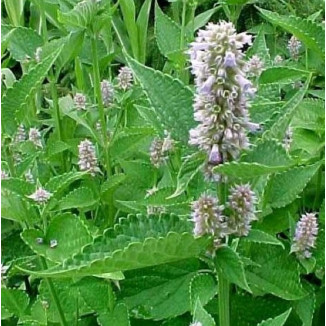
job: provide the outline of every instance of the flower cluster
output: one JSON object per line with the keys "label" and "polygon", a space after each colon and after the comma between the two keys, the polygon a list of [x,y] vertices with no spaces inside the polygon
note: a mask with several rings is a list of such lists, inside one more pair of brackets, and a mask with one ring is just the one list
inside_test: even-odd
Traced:
{"label": "flower cluster", "polygon": [[288,152],[290,149],[290,147],[293,140],[293,131],[291,127],[287,127],[289,128],[286,130],[285,136],[283,140],[283,144],[282,144],[285,150],[286,149]]}
{"label": "flower cluster", "polygon": [[251,36],[245,33],[237,34],[233,24],[222,21],[218,24],[209,23],[205,30],[200,30],[196,39],[191,45],[190,51],[192,72],[195,76],[196,93],[194,104],[194,118],[199,123],[197,127],[191,130],[189,143],[206,152],[208,156],[208,164],[217,165],[221,163],[238,157],[241,149],[248,148],[249,144],[247,136],[247,130],[249,121],[248,106],[248,96],[254,95],[255,91],[252,84],[246,77],[246,64],[243,59],[244,55],[241,50],[245,44],[251,44]]}
{"label": "flower cluster", "polygon": [[124,91],[130,88],[132,84],[133,78],[132,72],[130,68],[128,67],[123,67],[119,69],[118,80],[119,87],[123,89]]}
{"label": "flower cluster", "polygon": [[295,36],[292,36],[288,42],[288,49],[290,53],[290,55],[294,60],[298,60],[299,56],[299,51],[301,47],[302,44],[301,43]]}
{"label": "flower cluster", "polygon": [[18,143],[22,142],[26,140],[26,133],[24,125],[20,124],[17,129],[14,140],[14,143]]}
{"label": "flower cluster", "polygon": [[106,107],[110,106],[113,102],[114,94],[114,90],[113,86],[109,81],[105,80],[104,79],[101,83],[101,91],[103,103]]}
{"label": "flower cluster", "polygon": [[35,61],[38,63],[42,62],[41,61],[42,52],[42,48],[40,47],[39,46],[36,50],[35,55]]}
{"label": "flower cluster", "polygon": [[251,228],[251,222],[256,219],[255,210],[255,205],[257,200],[255,194],[251,189],[249,183],[244,185],[237,185],[231,188],[231,192],[229,196],[228,206],[231,211],[231,213],[228,219],[228,225],[233,234],[234,233],[240,236],[247,236]]}
{"label": "flower cluster", "polygon": [[89,140],[85,139],[85,140],[80,142],[78,146],[79,156],[79,162],[78,160],[79,167],[81,171],[88,171],[93,177],[99,170],[99,169],[97,165],[97,160],[94,145]]}
{"label": "flower cluster", "polygon": [[292,252],[296,252],[299,258],[311,258],[311,249],[315,247],[315,244],[318,233],[318,227],[316,215],[315,213],[306,213],[308,214],[303,214],[297,224],[293,241],[293,244],[291,250]]}
{"label": "flower cluster", "polygon": [[38,129],[34,128],[30,128],[29,133],[29,141],[31,141],[35,146],[42,147],[41,136],[41,135]]}
{"label": "flower cluster", "polygon": [[225,213],[223,205],[219,205],[218,199],[209,195],[204,194],[196,201],[192,203],[192,220],[194,223],[194,236],[201,236],[206,234],[213,235],[216,245],[224,236],[231,234],[235,234],[239,236],[247,236],[251,228],[251,222],[256,219],[255,211],[256,201],[256,196],[248,184],[243,185],[235,185],[231,190],[226,206],[230,214]]}
{"label": "flower cluster", "polygon": [[202,236],[206,234],[210,234],[216,239],[223,238],[226,234],[227,226],[225,222],[225,218],[223,214],[224,206],[218,204],[218,199],[204,193],[198,200],[192,203],[192,220],[194,223],[194,236]]}
{"label": "flower cluster", "polygon": [[276,55],[274,59],[274,64],[277,65],[283,62],[283,60],[282,56],[278,55]]}
{"label": "flower cluster", "polygon": [[150,160],[153,165],[158,168],[165,162],[168,152],[169,152],[173,149],[174,143],[174,142],[169,133],[166,133],[166,137],[163,140],[158,137],[154,138],[150,146]]}
{"label": "flower cluster", "polygon": [[254,76],[256,77],[260,75],[264,67],[264,62],[256,55],[255,55],[251,57],[247,64],[247,71],[249,76]]}
{"label": "flower cluster", "polygon": [[86,108],[86,96],[84,94],[80,93],[76,93],[74,97],[74,104],[77,110],[85,110]]}
{"label": "flower cluster", "polygon": [[9,179],[9,175],[8,172],[4,171],[6,170],[1,170],[1,180],[5,180]]}
{"label": "flower cluster", "polygon": [[24,176],[26,181],[33,184],[34,183],[35,183],[33,175],[31,171],[32,170],[28,170],[25,174]]}
{"label": "flower cluster", "polygon": [[51,193],[40,187],[34,193],[27,197],[33,200],[39,204],[43,204],[47,202],[52,195]]}

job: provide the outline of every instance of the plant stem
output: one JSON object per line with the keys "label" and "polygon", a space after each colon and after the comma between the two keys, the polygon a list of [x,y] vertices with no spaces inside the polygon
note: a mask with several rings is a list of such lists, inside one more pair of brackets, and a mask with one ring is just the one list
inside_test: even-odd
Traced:
{"label": "plant stem", "polygon": [[[57,79],[54,75],[53,70],[51,73],[50,81],[51,91],[51,95],[53,103],[54,118],[59,141],[62,141],[62,129],[60,111],[56,83]],[[68,170],[66,165],[67,161],[65,158],[64,153],[61,153],[61,161],[64,171]]]}
{"label": "plant stem", "polygon": [[[180,40],[180,47],[181,51],[183,51],[185,44],[185,36],[186,18],[186,11],[187,7],[186,4],[186,0],[183,0],[182,15],[181,35]],[[186,82],[187,77],[186,73],[187,73],[184,69],[184,63],[185,65],[184,61],[180,66],[180,77],[183,82]]]}
{"label": "plant stem", "polygon": [[[45,278],[45,282],[46,282],[51,294],[53,300],[59,315],[60,320],[60,324],[63,326],[68,326],[63,310],[58,297],[53,283],[51,279],[49,278]],[[43,268],[46,269],[48,268],[47,265],[46,261],[44,257],[40,257],[41,263]]]}
{"label": "plant stem", "polygon": [[103,145],[105,164],[106,169],[109,176],[111,175],[111,167],[108,150],[108,144],[109,144],[107,132],[106,121],[102,96],[101,91],[100,80],[100,76],[98,60],[97,42],[97,37],[94,35],[91,39],[91,43],[93,63],[93,67],[94,89],[97,102],[99,111],[100,121],[103,137]]}
{"label": "plant stem", "polygon": [[[316,192],[314,201],[313,205],[313,209],[317,209],[318,202],[319,200],[319,196],[321,188],[322,178],[322,166],[320,166],[318,172],[317,177],[317,181]],[[320,156],[321,160],[323,157],[323,153],[321,153]]]}
{"label": "plant stem", "polygon": [[230,299],[230,285],[229,283],[220,272],[217,272],[218,278],[218,291],[219,315],[219,326],[230,326],[230,307],[229,303]]}

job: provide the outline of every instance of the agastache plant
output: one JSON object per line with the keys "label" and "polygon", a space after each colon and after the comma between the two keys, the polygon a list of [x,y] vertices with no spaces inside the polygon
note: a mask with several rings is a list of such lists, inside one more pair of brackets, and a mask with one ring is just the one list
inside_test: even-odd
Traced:
{"label": "agastache plant", "polygon": [[197,127],[190,130],[190,138],[189,143],[196,146],[207,154],[209,164],[217,165],[232,159],[239,157],[240,151],[249,147],[249,141],[247,135],[248,124],[250,121],[248,111],[248,100],[256,91],[251,82],[246,77],[246,64],[242,50],[243,46],[251,44],[251,36],[245,33],[237,34],[232,23],[222,22],[218,24],[209,23],[205,29],[199,31],[196,40],[192,43],[189,51],[191,59],[192,72],[195,76],[195,82],[196,90],[194,106],[194,118],[199,123]]}
{"label": "agastache plant", "polygon": [[85,171],[89,172],[94,177],[96,173],[100,171],[97,164],[97,159],[96,155],[95,148],[92,142],[87,139],[83,140],[83,142],[82,140],[78,146],[79,158],[78,164],[81,171]]}
{"label": "agastache plant", "polygon": [[133,77],[131,69],[128,67],[121,67],[119,71],[118,77],[118,81],[119,87],[125,91],[125,90],[129,89],[132,85]]}

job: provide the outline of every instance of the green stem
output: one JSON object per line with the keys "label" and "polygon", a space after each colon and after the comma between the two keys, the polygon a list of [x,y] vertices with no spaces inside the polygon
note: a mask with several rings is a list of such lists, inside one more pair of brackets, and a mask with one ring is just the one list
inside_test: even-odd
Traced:
{"label": "green stem", "polygon": [[[314,201],[313,205],[313,209],[317,209],[321,187],[322,181],[322,167],[320,167],[318,171],[317,177],[317,181],[316,192]],[[323,153],[320,154],[321,160],[323,157]]]}
{"label": "green stem", "polygon": [[43,0],[41,0],[40,2],[39,0],[39,5],[41,21],[41,30],[44,41],[47,42],[48,39],[47,26],[45,11],[44,7]]}
{"label": "green stem", "polygon": [[[63,310],[58,297],[53,283],[51,279],[49,278],[45,278],[45,282],[46,282],[51,294],[53,300],[60,318],[60,324],[63,326],[68,326]],[[43,269],[48,269],[46,261],[44,257],[40,257],[41,262]]]}
{"label": "green stem", "polygon": [[[60,112],[58,96],[56,83],[57,79],[54,75],[53,70],[51,73],[50,83],[51,89],[51,95],[53,103],[54,120],[55,120],[56,129],[58,136],[58,140],[62,142],[62,133],[63,135],[62,128]],[[67,161],[65,158],[64,153],[61,153],[61,161],[64,171],[68,170],[67,169]]]}
{"label": "green stem", "polygon": [[109,144],[107,132],[106,121],[103,102],[100,83],[100,76],[98,60],[97,39],[94,35],[91,39],[91,44],[93,63],[93,68],[94,88],[95,96],[97,101],[99,112],[100,121],[103,137],[103,145],[105,164],[108,176],[112,175],[111,174],[111,167],[108,150],[108,146]]}
{"label": "green stem", "polygon": [[230,326],[230,303],[229,305],[230,299],[230,285],[229,283],[220,272],[217,272],[218,278],[218,291],[219,315],[219,326]]}
{"label": "green stem", "polygon": [[[185,45],[185,36],[186,18],[186,11],[187,7],[186,4],[186,0],[183,0],[182,15],[181,35],[180,40],[180,49],[183,50]],[[184,68],[184,64],[183,62],[180,66],[180,77],[183,82],[186,82],[187,77],[186,73],[187,73]]]}

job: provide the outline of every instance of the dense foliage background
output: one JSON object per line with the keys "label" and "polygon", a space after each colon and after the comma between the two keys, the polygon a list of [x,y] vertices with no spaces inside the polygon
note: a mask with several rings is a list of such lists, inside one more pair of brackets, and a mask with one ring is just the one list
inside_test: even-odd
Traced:
{"label": "dense foliage background", "polygon": [[[231,0],[217,1],[173,0],[169,1],[141,0],[2,0],[1,50],[2,60],[1,78],[2,100],[1,120],[2,270],[1,305],[3,325],[78,325],[251,326],[315,326],[324,324],[325,258],[324,150],[325,128],[325,59],[324,0]],[[204,36],[195,39],[199,29],[221,28],[206,37],[220,37],[227,28],[222,21],[232,22],[242,46],[227,41],[223,48],[210,48]],[[227,131],[228,114],[219,115],[231,102],[224,100],[231,91],[221,92],[212,99],[218,102],[213,109],[207,103],[212,87],[228,87],[235,84],[233,96],[241,108],[235,114],[237,125]],[[238,145],[226,149],[213,137],[207,140],[196,133],[210,134],[202,114],[214,124],[219,119],[224,131],[221,142],[227,145],[226,134]],[[205,109],[196,111],[196,100],[204,94]],[[203,69],[203,55],[211,55],[208,70]],[[216,56],[215,50],[223,53],[222,59]],[[253,35],[252,45],[247,35]]]}

